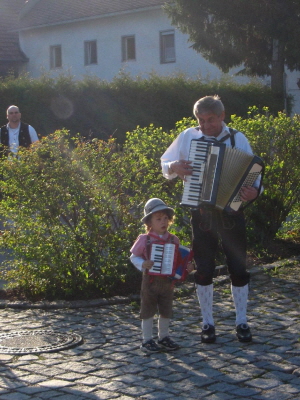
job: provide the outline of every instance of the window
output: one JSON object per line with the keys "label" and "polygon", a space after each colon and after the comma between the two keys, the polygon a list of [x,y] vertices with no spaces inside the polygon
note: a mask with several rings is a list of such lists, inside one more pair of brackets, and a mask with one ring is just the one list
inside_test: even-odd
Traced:
{"label": "window", "polygon": [[96,40],[92,40],[94,41],[85,41],[84,44],[84,64],[86,65],[97,64],[97,44]]}
{"label": "window", "polygon": [[50,46],[50,68],[53,69],[62,67],[62,52],[60,44],[55,46]]}
{"label": "window", "polygon": [[134,60],[136,59],[135,44],[135,36],[123,36],[122,39],[122,61]]}
{"label": "window", "polygon": [[168,31],[160,32],[160,62],[163,63],[167,63],[174,62],[176,61],[175,56],[175,37],[173,29],[172,31]]}

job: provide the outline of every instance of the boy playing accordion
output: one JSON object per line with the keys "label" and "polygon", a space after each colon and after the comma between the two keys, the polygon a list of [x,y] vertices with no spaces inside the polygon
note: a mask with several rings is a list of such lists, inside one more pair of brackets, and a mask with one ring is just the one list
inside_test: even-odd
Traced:
{"label": "boy playing accordion", "polygon": [[[169,233],[168,228],[172,224],[174,216],[174,210],[166,205],[163,201],[157,198],[152,198],[145,204],[144,211],[144,216],[142,221],[145,225],[147,233],[139,236],[130,250],[131,254],[130,259],[136,268],[143,272],[141,291],[141,305],[140,316],[142,320],[142,340],[141,350],[147,352],[157,352],[163,349],[169,351],[178,349],[179,345],[172,340],[169,335],[169,329],[170,319],[172,315],[172,308],[174,288],[174,279],[170,278],[170,274],[164,275],[158,272],[150,273],[155,267],[155,256],[151,259],[150,249],[158,248],[162,248],[167,245],[172,248],[178,248],[179,244],[178,237]],[[153,338],[153,320],[157,310],[159,314],[158,325],[158,343]],[[190,273],[194,268],[192,263],[188,263],[186,268]],[[176,253],[174,252],[170,257],[176,260]],[[165,264],[174,264],[170,258]],[[160,246],[153,246],[159,242]],[[167,265],[167,267],[173,267],[173,265]]]}

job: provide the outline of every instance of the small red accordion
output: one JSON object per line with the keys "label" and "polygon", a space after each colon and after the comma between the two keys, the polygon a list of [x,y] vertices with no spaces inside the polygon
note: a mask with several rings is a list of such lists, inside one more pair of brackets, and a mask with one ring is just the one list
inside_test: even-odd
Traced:
{"label": "small red accordion", "polygon": [[167,242],[161,241],[150,242],[150,237],[148,236],[147,240],[148,258],[153,261],[154,261],[154,265],[148,270],[148,274],[153,275],[167,276],[177,281],[184,281],[188,274],[187,268],[187,264],[192,260],[193,256],[192,251],[188,248],[184,246],[173,243],[173,238],[171,234],[171,242]]}

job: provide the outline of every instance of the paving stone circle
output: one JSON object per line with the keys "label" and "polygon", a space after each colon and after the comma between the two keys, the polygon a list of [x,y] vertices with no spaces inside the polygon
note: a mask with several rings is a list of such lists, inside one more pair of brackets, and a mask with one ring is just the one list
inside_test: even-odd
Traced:
{"label": "paving stone circle", "polygon": [[0,354],[15,354],[17,355],[34,353],[35,354],[47,352],[54,352],[70,348],[78,345],[83,342],[83,338],[79,335],[75,333],[63,333],[50,330],[26,330],[22,331],[14,331],[0,334]]}

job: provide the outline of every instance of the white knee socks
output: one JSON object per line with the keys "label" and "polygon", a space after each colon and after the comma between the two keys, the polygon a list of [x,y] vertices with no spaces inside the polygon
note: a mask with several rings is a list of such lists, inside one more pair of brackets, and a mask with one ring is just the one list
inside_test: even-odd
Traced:
{"label": "white knee socks", "polygon": [[213,325],[214,327],[213,310],[213,284],[212,284],[205,286],[201,285],[197,285],[197,294],[201,310],[203,322],[203,326],[207,324]]}
{"label": "white knee socks", "polygon": [[161,340],[168,336],[169,336],[169,332],[170,318],[167,318],[159,317],[158,322],[158,336],[159,340]]}
{"label": "white knee socks", "polygon": [[249,285],[247,283],[247,285],[240,287],[235,286],[231,285],[231,290],[236,312],[236,325],[243,324],[247,324],[247,305],[249,289]]}
{"label": "white knee socks", "polygon": [[142,324],[141,322],[142,330],[142,336],[143,342],[147,342],[148,340],[152,339],[153,335],[153,316],[152,318],[146,319],[142,319]]}
{"label": "white knee socks", "polygon": [[[143,319],[141,324],[142,326],[142,336],[143,342],[145,342],[151,339],[152,339],[153,335],[153,317],[148,319]],[[167,336],[169,336],[169,332],[170,318],[165,318],[159,317],[158,322],[158,336],[159,340],[161,340]]]}

